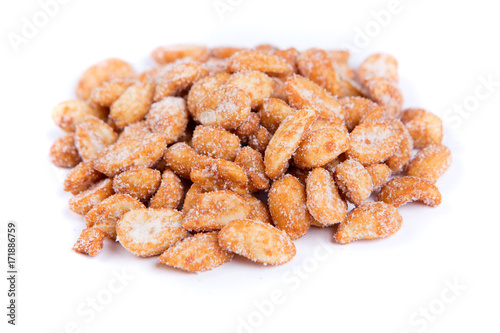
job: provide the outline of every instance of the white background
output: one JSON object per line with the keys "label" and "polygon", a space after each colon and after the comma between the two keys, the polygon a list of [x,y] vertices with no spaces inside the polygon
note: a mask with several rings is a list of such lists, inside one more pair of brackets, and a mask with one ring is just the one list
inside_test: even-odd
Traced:
{"label": "white background", "polygon": [[[249,325],[240,332],[467,332],[500,333],[500,289],[499,284],[500,222],[497,197],[499,188],[498,163],[500,120],[500,87],[497,83],[487,97],[475,98],[476,91],[488,93],[480,78],[500,82],[498,34],[500,30],[498,11],[491,0],[459,1],[401,0],[399,9],[382,28],[370,13],[389,9],[389,1],[311,1],[221,0],[233,7],[220,17],[213,6],[214,1],[69,1],[15,52],[7,33],[21,34],[24,17],[31,21],[41,8],[37,1],[2,1],[0,7],[1,36],[0,87],[1,200],[0,217],[4,237],[7,220],[16,220],[19,231],[18,327],[6,325],[7,284],[2,272],[0,286],[1,324],[9,332],[66,332],[105,332],[236,332],[243,320]],[[66,204],[70,196],[62,191],[63,173],[49,164],[48,149],[61,132],[50,120],[51,108],[62,100],[73,98],[74,86],[85,67],[110,56],[120,57],[143,69],[150,65],[149,54],[157,45],[179,43],[252,46],[263,42],[302,49],[315,46],[333,49],[345,45],[361,46],[351,62],[356,66],[369,54],[380,51],[397,56],[406,106],[423,107],[445,117],[445,143],[453,152],[453,166],[437,183],[443,195],[443,204],[436,209],[413,203],[401,208],[405,224],[397,234],[385,240],[359,242],[344,246],[333,243],[331,229],[314,229],[296,243],[299,253],[291,263],[277,267],[263,267],[239,258],[213,271],[197,275],[180,272],[157,264],[157,258],[139,259],[110,241],[95,259],[70,251],[84,224],[82,218],[70,212]],[[97,312],[86,304],[93,296],[105,303]],[[465,103],[469,110],[461,114],[449,109]],[[6,241],[2,240],[1,267],[5,267]],[[125,274],[132,278],[121,284],[113,274]],[[362,45],[359,30],[372,29]],[[280,304],[268,305],[275,293],[281,294]],[[428,320],[418,313],[430,307]],[[458,284],[460,289],[451,291],[448,284]],[[266,304],[261,311],[254,303]]]}

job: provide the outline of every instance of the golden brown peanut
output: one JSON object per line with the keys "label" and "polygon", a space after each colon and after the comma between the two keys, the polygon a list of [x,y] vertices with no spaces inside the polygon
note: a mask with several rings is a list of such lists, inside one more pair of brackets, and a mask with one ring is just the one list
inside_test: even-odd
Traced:
{"label": "golden brown peanut", "polygon": [[357,206],[361,205],[370,195],[373,189],[373,185],[371,177],[367,170],[357,161],[349,159],[339,164],[335,170],[335,179],[337,185],[350,202]]}
{"label": "golden brown peanut", "polygon": [[443,132],[442,122],[440,118],[432,113],[422,109],[406,109],[402,115],[401,120],[407,128],[413,140],[415,148],[423,148],[431,144],[439,144],[442,142]]}
{"label": "golden brown peanut", "polygon": [[77,194],[69,200],[69,209],[78,214],[83,215],[87,214],[92,208],[110,196],[114,193],[112,186],[112,181],[108,178],[101,181],[92,185],[87,189]]}
{"label": "golden brown peanut", "polygon": [[128,170],[140,168],[148,168],[154,166],[161,158],[166,148],[165,138],[160,134],[153,133],[145,135],[142,137],[134,139],[121,140],[100,152],[99,157],[93,161],[93,167],[97,170],[111,177]]}
{"label": "golden brown peanut", "polygon": [[208,75],[208,72],[201,63],[187,59],[181,59],[166,65],[160,69],[156,77],[156,87],[153,98],[154,102],[157,102],[168,96],[176,96],[192,86],[194,82]]}
{"label": "golden brown peanut", "polygon": [[158,102],[152,104],[150,109],[146,117],[146,123],[153,132],[162,134],[166,139],[166,144],[171,144],[179,140],[179,139],[186,130],[189,119],[185,100],[183,98],[175,97],[166,97]]}
{"label": "golden brown peanut", "polygon": [[312,221],[312,218],[308,211],[306,204],[306,192],[304,187],[298,179],[290,175],[286,175],[273,183],[269,192],[268,202],[270,211],[274,225],[288,234],[291,239],[297,239],[305,235],[309,229]]}
{"label": "golden brown peanut", "polygon": [[333,178],[328,171],[322,168],[314,168],[309,174],[306,181],[307,204],[308,210],[319,226],[324,227],[330,226],[334,224],[342,222],[346,216],[348,207],[346,202],[341,198],[339,194]]}
{"label": "golden brown peanut", "polygon": [[344,109],[345,115],[345,124],[348,130],[351,131],[355,128],[366,115],[375,110],[381,109],[379,108],[381,107],[374,102],[368,99],[363,97],[356,96],[354,97],[343,97],[338,100],[341,105]]}
{"label": "golden brown peanut", "polygon": [[219,246],[218,239],[218,232],[209,232],[207,233],[199,233],[191,237],[184,239],[168,249],[159,257],[159,261],[164,264],[191,272],[201,272],[213,269],[232,260],[234,253],[224,250]]}
{"label": "golden brown peanut", "polygon": [[287,63],[284,59],[274,55],[256,51],[252,51],[242,51],[234,54],[229,60],[229,72],[238,72],[251,70],[263,72],[272,76],[280,76],[289,74],[292,72],[292,68]]}
{"label": "golden brown peanut", "polygon": [[188,95],[187,100],[187,104],[188,110],[191,115],[193,119],[198,121],[198,106],[205,96],[209,94],[210,92],[219,88],[224,85],[230,76],[230,73],[217,73],[219,74],[210,75],[200,79],[195,82],[191,88]]}
{"label": "golden brown peanut", "polygon": [[129,125],[123,129],[123,130],[119,135],[118,141],[123,141],[129,139],[136,139],[152,133],[146,122],[147,121],[140,121]]}
{"label": "golden brown peanut", "polygon": [[101,120],[93,116],[88,116],[84,121],[77,125],[75,133],[75,144],[80,156],[81,156],[84,161],[91,161],[98,157],[99,153],[104,149],[117,141],[119,135],[114,132],[113,128]]}
{"label": "golden brown peanut", "polygon": [[249,188],[252,193],[259,190],[267,190],[269,187],[269,180],[265,173],[265,167],[263,159],[261,154],[257,151],[249,147],[243,147],[238,153],[236,157],[234,162],[238,165],[242,167],[245,171],[249,180]]}
{"label": "golden brown peanut", "polygon": [[297,73],[298,72],[297,65],[297,61],[299,54],[300,54],[298,50],[294,48],[287,48],[289,49],[281,50],[276,50],[272,53],[286,61],[291,68],[293,73]]}
{"label": "golden brown peanut", "polygon": [[421,178],[433,184],[444,174],[451,164],[452,159],[450,150],[446,146],[439,144],[430,144],[418,152],[408,166],[407,173],[408,176],[413,176]]}
{"label": "golden brown peanut", "polygon": [[152,51],[151,56],[158,64],[162,65],[176,61],[182,59],[188,58],[196,61],[203,62],[209,59],[209,50],[205,46],[193,45],[171,45],[169,46],[161,46]]}
{"label": "golden brown peanut", "polygon": [[57,166],[63,168],[73,168],[81,162],[81,158],[75,145],[74,139],[74,135],[68,134],[57,139],[51,147],[49,155],[52,163]]}
{"label": "golden brown peanut", "polygon": [[177,209],[182,201],[184,194],[184,188],[180,179],[175,173],[168,169],[166,169],[163,173],[161,181],[161,184],[156,193],[152,198],[150,202],[150,208],[162,208]]}
{"label": "golden brown peanut", "polygon": [[193,132],[192,143],[194,149],[200,154],[215,158],[225,159],[230,161],[234,161],[240,147],[240,142],[237,136],[221,128],[210,126],[205,126],[201,125],[196,127],[195,131]]}
{"label": "golden brown peanut", "polygon": [[232,191],[226,190],[221,190],[207,193],[200,194],[199,198],[194,206],[183,219],[182,224],[185,229],[197,232],[219,230],[232,221],[247,218],[251,211],[251,205],[241,196]]}
{"label": "golden brown peanut", "polygon": [[193,168],[207,158],[199,154],[192,148],[184,142],[180,142],[173,145],[167,149],[164,155],[164,159],[167,167],[183,178],[190,179],[190,175]]}
{"label": "golden brown peanut", "polygon": [[391,156],[387,159],[385,163],[389,166],[394,173],[400,173],[406,168],[412,157],[413,147],[413,140],[411,136],[406,127],[406,126],[402,125],[402,140],[399,149]]}
{"label": "golden brown peanut", "polygon": [[286,78],[272,77],[272,78],[274,85],[273,92],[271,97],[276,99],[280,99],[286,103],[288,103],[288,97],[287,97],[285,84]]}
{"label": "golden brown peanut", "polygon": [[149,110],[153,101],[153,95],[155,87],[154,83],[150,82],[144,83],[140,82],[129,87],[111,106],[109,116],[114,122],[117,128],[122,129],[126,126],[135,122],[142,120]]}
{"label": "golden brown peanut", "polygon": [[104,82],[112,80],[112,79],[121,78],[134,77],[135,72],[131,65],[121,59],[111,58],[102,61],[92,66],[85,71],[79,81],[76,91],[76,96],[82,100],[87,100],[95,87],[99,86]]}
{"label": "golden brown peanut", "polygon": [[253,133],[249,136],[248,140],[248,144],[249,146],[262,154],[264,154],[265,151],[270,141],[271,141],[272,135],[267,129],[262,126],[258,126],[260,127]]}
{"label": "golden brown peanut", "polygon": [[184,199],[182,212],[185,217],[191,209],[195,206],[199,199],[201,194],[206,193],[206,192],[199,184],[193,183],[187,192]]}
{"label": "golden brown peanut", "polygon": [[197,112],[197,117],[200,123],[204,125],[220,126],[225,129],[235,129],[247,120],[251,109],[251,101],[249,96],[244,91],[237,87],[228,85],[226,85],[213,91],[206,96],[202,100],[198,105]]}
{"label": "golden brown peanut", "polygon": [[259,199],[251,194],[246,194],[241,196],[248,202],[251,208],[251,212],[248,216],[248,219],[261,221],[262,222],[272,224],[272,219],[267,205]]}
{"label": "golden brown peanut", "polygon": [[144,201],[149,200],[159,187],[161,180],[161,173],[157,170],[146,168],[126,171],[114,177],[113,182],[113,188],[116,194],[127,194],[140,201]]}
{"label": "golden brown peanut", "polygon": [[248,192],[248,179],[243,168],[232,162],[221,159],[216,159],[208,158],[203,160],[193,167],[190,177],[193,182],[199,184],[204,190],[209,191],[228,189],[240,194],[244,194]]}
{"label": "golden brown peanut", "polygon": [[105,120],[107,116],[107,110],[101,107],[90,104],[84,101],[76,100],[70,100],[58,104],[52,111],[52,119],[56,125],[66,132],[75,132],[76,126],[85,120],[87,116],[94,116],[100,119]]}
{"label": "golden brown peanut", "polygon": [[286,104],[283,100],[275,98],[270,98],[265,100],[261,109],[260,108],[261,123],[269,132],[274,133],[285,118],[291,115],[297,111]]}
{"label": "golden brown peanut", "polygon": [[93,207],[85,216],[85,221],[88,228],[94,227],[99,229],[104,232],[107,238],[116,239],[116,222],[128,211],[137,209],[146,208],[143,204],[137,200],[126,194],[115,194],[110,196],[93,206]]}
{"label": "golden brown peanut", "polygon": [[227,59],[220,59],[212,57],[202,64],[202,65],[208,73],[208,75],[213,75],[222,73],[229,74],[228,71],[229,60]]}
{"label": "golden brown peanut", "polygon": [[73,247],[74,252],[89,254],[87,255],[93,256],[97,255],[103,247],[103,242],[105,235],[100,229],[94,228],[87,228],[82,231],[77,241]]}
{"label": "golden brown peanut", "polygon": [[370,56],[360,65],[358,72],[358,77],[361,83],[366,84],[372,80],[378,78],[382,78],[398,83],[399,79],[398,70],[398,63],[396,59],[391,55],[378,53]]}
{"label": "golden brown peanut", "polygon": [[337,115],[343,117],[344,112],[338,101],[324,89],[315,83],[299,75],[291,75],[286,82],[286,91],[289,103],[293,107],[297,109],[310,108],[314,109],[317,113],[318,117],[323,118],[329,118],[332,116]]}
{"label": "golden brown peanut", "polygon": [[332,62],[327,52],[319,49],[309,49],[299,55],[297,62],[299,73],[325,89],[333,95],[342,96],[343,91],[341,86],[340,79],[335,66]]}
{"label": "golden brown peanut", "polygon": [[105,107],[109,107],[136,81],[130,78],[119,78],[104,82],[100,85],[92,89],[89,101],[95,104]]}
{"label": "golden brown peanut", "polygon": [[225,84],[236,86],[242,90],[250,97],[252,109],[257,109],[262,106],[263,101],[271,96],[273,89],[273,82],[271,78],[265,74],[261,72],[257,71],[247,71],[243,72],[239,72],[231,75]]}
{"label": "golden brown peanut", "polygon": [[359,239],[375,239],[387,237],[397,232],[400,228],[403,220],[397,209],[390,205],[380,202],[368,202],[354,209],[348,213],[346,221],[340,224],[334,237],[336,241],[341,244],[346,244]]}
{"label": "golden brown peanut", "polygon": [[250,112],[249,116],[245,122],[244,122],[234,130],[234,134],[236,134],[241,142],[247,142],[249,137],[255,132],[259,129],[260,123],[260,116],[258,113],[254,112]]}
{"label": "golden brown peanut", "polygon": [[403,177],[398,177],[394,178],[384,185],[378,195],[378,200],[383,201],[388,204],[390,204],[397,208],[409,202],[415,201],[419,201],[425,204],[433,207],[438,206],[441,202],[441,195],[437,187],[423,179],[410,176],[405,176]]}
{"label": "golden brown peanut", "polygon": [[303,109],[290,116],[283,121],[271,139],[265,151],[264,161],[266,169],[266,174],[269,178],[274,179],[281,177],[285,172],[288,166],[290,159],[299,145],[312,122],[316,119],[316,112],[311,109]]}
{"label": "golden brown peanut", "polygon": [[342,153],[346,151],[349,147],[349,135],[343,123],[341,126],[329,127],[309,132],[300,144],[293,158],[294,165],[300,168],[308,169],[322,166],[334,160]]}
{"label": "golden brown peanut", "polygon": [[117,239],[124,248],[133,254],[142,257],[148,257],[158,255],[162,253],[172,245],[186,237],[189,233],[181,226],[182,214],[175,210],[169,209],[151,209],[142,208],[126,211],[116,223],[116,233]]}
{"label": "golden brown peanut", "polygon": [[403,98],[402,93],[397,84],[390,80],[383,78],[376,78],[371,80],[367,83],[366,88],[371,99],[384,108],[391,116],[395,117],[399,116],[402,108],[403,102]]}
{"label": "golden brown peanut", "polygon": [[64,183],[64,191],[70,192],[73,194],[77,194],[89,188],[98,181],[104,178],[106,176],[96,170],[92,168],[92,163],[88,162],[81,162],[67,174]]}
{"label": "golden brown peanut", "polygon": [[236,53],[245,50],[245,48],[230,47],[226,47],[222,46],[224,47],[216,47],[211,49],[211,56],[216,58],[223,59],[229,58]]}
{"label": "golden brown peanut", "polygon": [[295,256],[296,252],[295,246],[286,233],[277,229],[270,225],[260,221],[250,220],[239,220],[228,223],[220,232],[218,236],[219,244],[222,249],[236,253],[256,262],[273,265],[283,264],[289,261]]}
{"label": "golden brown peanut", "polygon": [[373,164],[365,167],[365,168],[370,175],[372,180],[373,186],[373,191],[375,191],[381,188],[389,179],[391,177],[392,171],[386,164],[380,163],[382,164]]}
{"label": "golden brown peanut", "polygon": [[379,163],[384,161],[391,156],[399,149],[402,138],[401,124],[397,119],[385,119],[370,121],[364,121],[355,128],[350,134],[350,146],[346,153],[349,158],[352,158],[364,165]]}

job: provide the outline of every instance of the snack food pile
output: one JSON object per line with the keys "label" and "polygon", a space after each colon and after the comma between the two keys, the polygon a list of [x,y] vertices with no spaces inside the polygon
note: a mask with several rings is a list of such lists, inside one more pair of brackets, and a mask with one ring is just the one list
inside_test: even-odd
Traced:
{"label": "snack food pile", "polygon": [[265,265],[284,264],[297,254],[293,240],[304,236],[311,227],[334,227],[334,240],[342,245],[356,240],[388,237],[398,231],[403,220],[397,208],[414,200],[434,207],[441,203],[441,195],[435,183],[451,164],[451,151],[442,144],[442,122],[437,116],[423,109],[402,109],[403,99],[398,83],[398,65],[395,58],[386,54],[371,55],[355,70],[348,65],[349,52],[312,49],[300,52],[293,48],[282,50],[269,45],[261,45],[252,49],[178,45],[158,48],[151,53],[158,66],[138,74],[129,63],[119,59],[107,59],[87,69],[79,81],[76,91],[77,99],[60,103],[53,109],[52,120],[67,133],[55,142],[50,151],[51,160],[57,166],[70,169],[63,188],[74,195],[69,202],[70,210],[84,217],[86,225],[74,247],[75,251],[95,256],[102,248],[105,237],[116,240],[128,251],[140,257],[158,256],[161,263],[192,272],[210,270],[231,260],[235,253]]}

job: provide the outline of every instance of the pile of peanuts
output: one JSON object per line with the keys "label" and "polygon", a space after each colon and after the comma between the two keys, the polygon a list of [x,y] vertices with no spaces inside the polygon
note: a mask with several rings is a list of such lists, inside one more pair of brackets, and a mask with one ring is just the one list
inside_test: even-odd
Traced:
{"label": "pile of peanuts", "polygon": [[74,195],[69,201],[70,210],[84,217],[86,225],[74,247],[75,251],[94,256],[102,249],[104,238],[116,240],[129,252],[141,257],[158,256],[161,263],[191,272],[206,271],[230,261],[235,254],[266,265],[282,264],[291,260],[297,252],[293,241],[305,235],[311,227],[333,228],[335,242],[346,244],[356,240],[388,237],[400,229],[403,220],[397,208],[414,200],[434,207],[441,203],[441,195],[435,183],[451,164],[451,151],[442,144],[442,122],[437,116],[423,109],[402,109],[403,99],[398,82],[398,62],[388,54],[372,54],[355,71],[348,63],[348,51],[279,49],[270,45],[260,45],[252,49],[227,47],[209,48],[202,46],[176,45],[156,48],[151,54],[158,66],[138,74],[127,62],[114,58],[97,63],[85,71],[76,88],[77,99],[61,103],[54,108],[51,118],[66,134],[55,142],[49,153],[55,166],[71,168],[64,182],[64,189]]}

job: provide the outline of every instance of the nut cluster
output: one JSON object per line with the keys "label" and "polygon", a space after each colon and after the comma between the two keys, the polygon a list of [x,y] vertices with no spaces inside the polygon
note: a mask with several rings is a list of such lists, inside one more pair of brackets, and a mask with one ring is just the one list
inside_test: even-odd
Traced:
{"label": "nut cluster", "polygon": [[260,45],[252,49],[221,47],[211,49],[201,46],[176,45],[158,48],[151,53],[158,66],[138,74],[129,63],[119,59],[107,59],[87,69],[77,85],[76,99],[61,103],[54,108],[51,118],[66,134],[54,142],[50,152],[51,160],[57,166],[70,169],[63,188],[74,195],[69,202],[69,209],[84,216],[86,225],[73,249],[94,256],[102,249],[104,238],[116,240],[128,251],[140,257],[159,256],[159,262],[191,272],[210,270],[230,260],[236,254],[260,263],[274,265],[289,262],[297,254],[293,240],[304,236],[311,227],[334,227],[334,240],[342,245],[356,240],[382,238],[394,234],[401,227],[402,217],[396,208],[410,201],[420,201],[429,206],[440,205],[441,195],[435,183],[451,164],[451,151],[442,144],[442,122],[437,116],[423,109],[402,109],[403,99],[398,82],[398,62],[387,53],[369,56],[356,71],[348,63],[349,53],[345,51],[279,49],[270,45]]}

